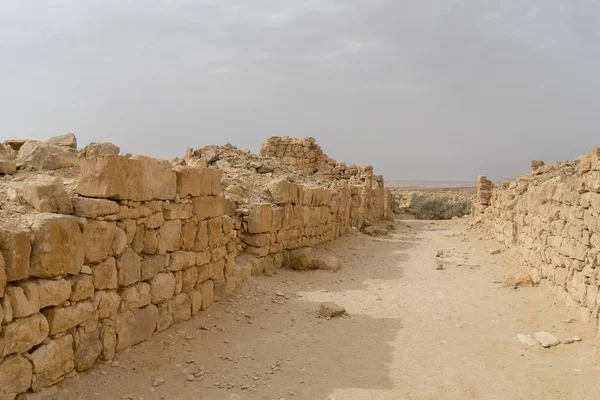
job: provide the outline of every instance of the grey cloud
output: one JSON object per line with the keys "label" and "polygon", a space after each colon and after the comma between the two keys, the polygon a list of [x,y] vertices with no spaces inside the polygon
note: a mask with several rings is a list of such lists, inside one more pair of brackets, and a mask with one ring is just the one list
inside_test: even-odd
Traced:
{"label": "grey cloud", "polygon": [[352,163],[373,165],[389,179],[468,180],[483,172],[497,179],[527,172],[529,161],[535,157],[549,162],[573,158],[595,145],[600,84],[596,74],[600,65],[600,4],[590,0],[505,1],[483,0],[270,0],[242,1],[226,0],[118,1],[62,0],[50,8],[43,1],[7,2],[0,5],[0,108],[3,112],[0,136],[42,138],[74,130],[82,143],[94,140],[114,141],[125,151],[169,158],[182,155],[186,147],[230,143],[255,150],[270,135],[314,136],[330,156]]}

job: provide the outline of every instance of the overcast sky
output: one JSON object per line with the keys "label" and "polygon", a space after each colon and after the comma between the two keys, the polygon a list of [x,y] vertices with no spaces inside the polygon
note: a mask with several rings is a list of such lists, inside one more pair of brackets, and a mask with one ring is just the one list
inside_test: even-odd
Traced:
{"label": "overcast sky", "polygon": [[480,173],[499,179],[529,172],[529,160],[540,159],[549,162],[572,159],[600,144],[600,2],[591,0],[104,0],[22,0],[0,2],[0,138],[43,138],[75,131],[81,146],[91,141],[112,141],[124,151],[170,159],[184,154],[186,148],[229,143],[256,151],[269,135],[313,136],[334,159],[362,165],[371,164],[388,179],[427,180],[470,180]]}

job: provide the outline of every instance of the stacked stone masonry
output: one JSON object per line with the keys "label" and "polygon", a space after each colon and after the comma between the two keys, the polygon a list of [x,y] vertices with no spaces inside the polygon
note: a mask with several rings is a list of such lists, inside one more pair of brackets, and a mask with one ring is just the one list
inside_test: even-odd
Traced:
{"label": "stacked stone masonry", "polygon": [[385,217],[388,193],[383,185],[383,179],[373,177],[371,168],[363,169],[354,181],[334,179],[328,188],[295,184],[285,179],[273,180],[267,187],[275,202],[260,204],[238,204],[222,194],[220,170],[201,166],[176,165],[147,157],[122,157],[111,146],[100,146],[84,152],[77,158],[80,171],[75,192],[68,193],[60,178],[44,173],[14,184],[13,196],[34,209],[22,220],[3,219],[0,223],[0,399],[26,398],[33,392],[40,392],[91,367],[99,360],[110,360],[118,353],[208,308],[216,300],[230,293],[250,275],[269,274],[290,263],[290,253],[338,238],[350,227],[361,228],[366,219],[376,220]]}
{"label": "stacked stone masonry", "polygon": [[480,177],[478,198],[482,200],[473,206],[473,216],[485,229],[507,245],[516,245],[533,281],[558,296],[572,312],[582,319],[598,325],[600,301],[600,222],[600,148],[594,148],[591,153],[571,162],[548,165],[538,161],[532,162],[532,174],[519,177],[516,181],[493,187],[485,177]]}

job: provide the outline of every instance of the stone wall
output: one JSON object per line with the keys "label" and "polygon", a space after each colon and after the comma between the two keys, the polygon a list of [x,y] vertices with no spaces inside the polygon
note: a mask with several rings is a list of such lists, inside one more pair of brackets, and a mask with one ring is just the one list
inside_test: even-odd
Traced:
{"label": "stone wall", "polygon": [[274,203],[239,204],[224,195],[221,186],[222,171],[200,165],[178,165],[146,157],[121,157],[111,150],[101,157],[83,155],[79,160],[80,173],[73,190],[51,173],[11,181],[9,195],[14,213],[2,213],[0,220],[0,399],[27,398],[31,392],[38,392],[91,367],[99,360],[110,360],[118,352],[148,339],[153,335],[208,308],[213,301],[231,292],[250,275],[269,274],[284,265],[306,270],[314,267],[310,247],[339,237],[350,227],[362,228],[365,219],[378,220],[385,216],[386,194],[382,179],[375,177],[369,169],[350,180],[335,180],[327,187],[293,183],[286,179],[274,179],[267,186]]}
{"label": "stone wall", "polygon": [[476,223],[482,223],[484,228],[505,244],[517,246],[533,281],[555,294],[581,319],[598,324],[600,270],[598,258],[600,250],[600,149],[596,148],[590,153],[573,162],[546,165],[538,161],[532,163],[532,174],[519,177],[516,181],[493,187],[485,177],[480,177],[479,197],[482,201],[472,209]]}

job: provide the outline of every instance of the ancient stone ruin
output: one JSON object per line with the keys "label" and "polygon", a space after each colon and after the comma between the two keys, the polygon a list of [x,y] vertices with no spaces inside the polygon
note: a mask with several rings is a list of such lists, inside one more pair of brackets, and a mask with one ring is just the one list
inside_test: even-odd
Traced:
{"label": "ancient stone ruin", "polygon": [[531,162],[532,173],[520,177],[514,182],[505,183],[500,186],[494,185],[484,177],[479,177],[477,202],[473,204],[474,225],[480,225],[496,238],[507,245],[516,245],[533,282],[553,293],[573,312],[582,320],[591,322],[598,327],[600,299],[599,291],[600,281],[599,255],[600,249],[600,148],[594,148],[590,154],[585,155],[574,161],[547,165],[540,161]]}
{"label": "ancient stone ruin", "polygon": [[372,167],[348,167],[327,157],[313,139],[270,138],[257,156],[229,145],[189,149],[183,158],[170,162],[142,156],[119,155],[120,149],[111,143],[93,143],[79,150],[73,133],[42,141],[10,140],[0,145],[0,399],[26,398],[33,392],[40,392],[144,340],[209,308],[213,302],[226,296],[250,275],[271,274],[283,267],[299,269],[328,268],[336,262],[315,259],[311,247],[338,238],[350,228],[361,229],[370,222],[392,217],[392,199],[381,176],[373,175]]}

